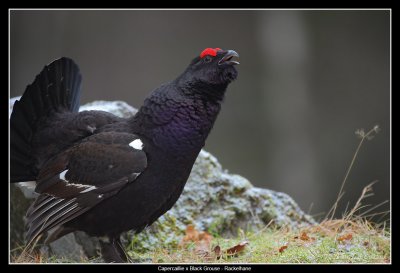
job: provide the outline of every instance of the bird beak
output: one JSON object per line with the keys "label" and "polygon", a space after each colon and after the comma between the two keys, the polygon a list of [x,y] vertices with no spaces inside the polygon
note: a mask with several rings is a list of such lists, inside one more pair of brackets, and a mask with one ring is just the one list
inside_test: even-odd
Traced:
{"label": "bird beak", "polygon": [[218,65],[226,64],[231,65],[238,65],[239,63],[238,61],[234,60],[231,59],[235,58],[239,58],[239,54],[233,50],[228,50],[226,53],[218,63]]}

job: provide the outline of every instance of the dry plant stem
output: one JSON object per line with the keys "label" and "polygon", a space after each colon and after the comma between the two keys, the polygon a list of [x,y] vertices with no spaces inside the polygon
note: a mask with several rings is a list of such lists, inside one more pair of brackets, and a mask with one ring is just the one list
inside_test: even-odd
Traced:
{"label": "dry plant stem", "polygon": [[[355,212],[361,208],[361,201],[369,196],[371,196],[371,194],[367,194],[373,191],[372,190],[372,185],[379,181],[376,181],[378,180],[374,181],[365,187],[364,188],[361,195],[357,201],[355,205],[352,209],[348,214],[345,219],[350,219]],[[369,209],[368,211],[370,211]]]}
{"label": "dry plant stem", "polygon": [[341,185],[340,191],[339,191],[337,199],[333,206],[328,213],[326,217],[327,218],[329,218],[329,214],[332,213],[330,217],[331,220],[334,217],[337,207],[339,201],[343,195],[343,189],[352,168],[354,164],[356,158],[363,143],[365,139],[369,139],[370,135],[374,132],[378,132],[378,128],[379,127],[375,126],[365,134],[361,134],[361,139],[354,154],[350,164],[346,172],[345,176]]}
{"label": "dry plant stem", "polygon": [[16,263],[22,263],[28,259],[32,256],[32,252],[40,239],[42,236],[43,235],[39,235],[34,241],[28,243],[25,247],[20,255],[16,260]]}
{"label": "dry plant stem", "polygon": [[261,229],[257,232],[249,236],[248,238],[251,238],[255,236],[260,234],[266,230],[267,230],[267,229],[274,221],[274,219],[271,219],[268,223],[267,225],[266,225]]}

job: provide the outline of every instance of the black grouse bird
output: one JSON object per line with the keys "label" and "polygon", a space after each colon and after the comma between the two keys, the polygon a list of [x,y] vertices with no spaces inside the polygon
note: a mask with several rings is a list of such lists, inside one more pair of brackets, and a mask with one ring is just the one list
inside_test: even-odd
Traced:
{"label": "black grouse bird", "polygon": [[10,172],[11,182],[36,181],[35,191],[40,194],[27,212],[27,241],[29,245],[47,231],[52,231],[46,241],[51,242],[73,231],[79,230],[100,238],[102,256],[106,262],[127,262],[128,258],[120,242],[120,233],[130,230],[139,232],[152,223],[172,207],[180,196],[196,159],[218,115],[227,85],[238,77],[234,65],[239,64],[234,59],[239,57],[235,51],[207,48],[193,60],[184,72],[174,80],[160,86],[147,97],[135,116],[125,119],[103,111],[88,111],[78,112],[81,82],[81,76],[77,65],[70,59],[64,57],[48,64],[27,88],[20,100],[16,101],[10,119]]}

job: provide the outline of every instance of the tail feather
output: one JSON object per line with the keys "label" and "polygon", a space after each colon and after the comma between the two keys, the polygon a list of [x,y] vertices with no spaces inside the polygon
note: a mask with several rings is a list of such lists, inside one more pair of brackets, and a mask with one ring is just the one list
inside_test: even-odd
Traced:
{"label": "tail feather", "polygon": [[40,74],[36,76],[34,82],[28,86],[20,100],[15,102],[10,119],[10,159],[11,163],[10,172],[11,182],[17,182],[35,180],[38,172],[35,166],[35,159],[32,153],[31,141],[33,136],[37,130],[38,121],[51,117],[55,112],[77,112],[80,106],[79,101],[80,97],[81,77],[78,66],[70,59],[64,57],[54,61],[48,65],[44,67]]}

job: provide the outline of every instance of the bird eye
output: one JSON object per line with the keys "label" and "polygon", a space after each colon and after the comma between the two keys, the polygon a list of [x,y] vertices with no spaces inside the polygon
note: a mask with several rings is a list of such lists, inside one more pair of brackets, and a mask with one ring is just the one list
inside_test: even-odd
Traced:
{"label": "bird eye", "polygon": [[210,56],[205,56],[204,58],[204,62],[207,63],[211,62],[212,61],[212,57]]}

